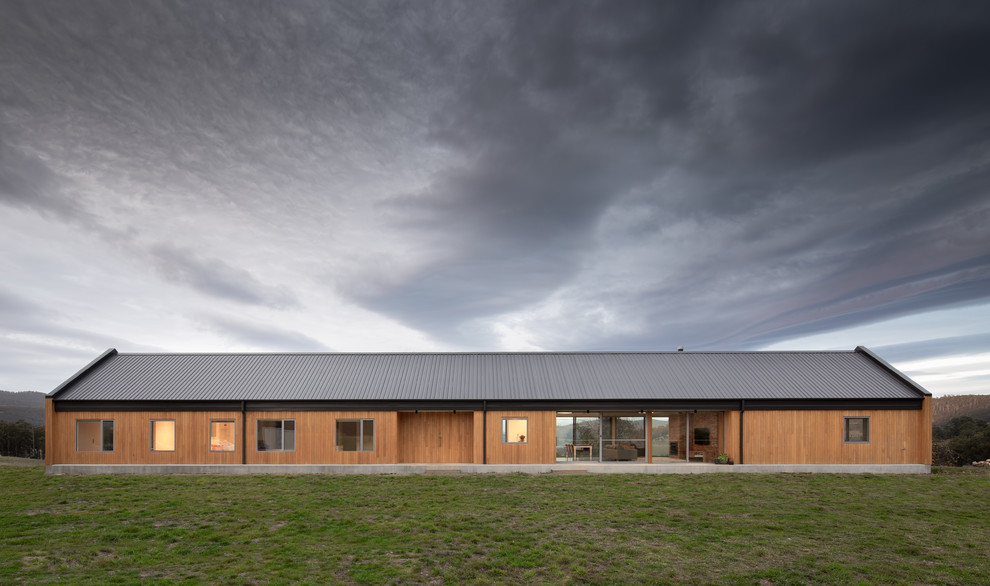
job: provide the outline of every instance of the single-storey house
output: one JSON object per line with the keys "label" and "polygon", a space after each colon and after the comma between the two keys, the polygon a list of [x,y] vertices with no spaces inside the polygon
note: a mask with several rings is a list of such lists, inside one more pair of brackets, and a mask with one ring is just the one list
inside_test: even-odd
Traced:
{"label": "single-storey house", "polygon": [[914,465],[914,471],[931,469],[931,394],[863,346],[852,351],[744,352],[302,353],[158,354],[105,352],[46,397],[46,463],[50,473],[124,465],[150,467],[183,465],[185,470],[217,470],[217,466],[304,465],[312,466],[434,464],[587,466],[602,463],[641,466],[711,463],[724,452],[738,465]]}

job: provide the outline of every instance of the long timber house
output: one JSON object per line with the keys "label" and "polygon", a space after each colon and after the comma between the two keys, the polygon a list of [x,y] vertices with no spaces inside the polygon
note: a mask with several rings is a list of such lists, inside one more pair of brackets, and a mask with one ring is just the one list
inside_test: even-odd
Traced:
{"label": "long timber house", "polygon": [[[670,352],[158,354],[106,352],[51,392],[46,399],[46,463],[49,473],[98,472],[421,472],[445,467],[467,471],[541,471],[567,470],[649,472],[752,470],[926,472],[931,466],[931,394],[864,347],[849,351],[775,352]],[[736,467],[711,466],[723,452]]]}

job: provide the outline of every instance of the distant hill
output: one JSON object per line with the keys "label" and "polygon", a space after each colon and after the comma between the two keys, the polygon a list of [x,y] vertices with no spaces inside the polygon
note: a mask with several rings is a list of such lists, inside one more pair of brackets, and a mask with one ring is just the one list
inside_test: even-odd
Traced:
{"label": "distant hill", "polygon": [[40,392],[25,391],[21,392],[0,391],[0,421],[15,422],[19,420],[23,420],[35,425],[44,425],[44,414],[45,394]]}
{"label": "distant hill", "polygon": [[934,425],[941,425],[957,417],[966,416],[990,422],[990,395],[957,395],[937,397],[933,399],[933,413],[932,417]]}

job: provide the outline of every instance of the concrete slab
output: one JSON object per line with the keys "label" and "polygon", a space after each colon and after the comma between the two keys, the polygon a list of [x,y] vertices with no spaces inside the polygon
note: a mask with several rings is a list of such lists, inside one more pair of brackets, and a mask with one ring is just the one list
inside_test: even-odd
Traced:
{"label": "concrete slab", "polygon": [[553,473],[624,474],[798,473],[885,474],[930,474],[931,466],[918,464],[888,465],[722,465],[698,463],[684,464],[630,464],[582,463],[579,468],[572,464],[510,465],[447,464],[343,465],[48,465],[45,472],[50,475],[75,474],[218,474],[388,474],[399,475],[422,474],[508,474],[512,473],[539,474]]}

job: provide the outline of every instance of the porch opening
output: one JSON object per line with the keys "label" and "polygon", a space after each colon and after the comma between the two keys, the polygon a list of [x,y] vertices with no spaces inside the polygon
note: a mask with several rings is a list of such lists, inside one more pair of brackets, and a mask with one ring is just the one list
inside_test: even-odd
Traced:
{"label": "porch opening", "polygon": [[690,411],[668,412],[652,411],[630,412],[577,412],[559,411],[556,418],[556,462],[656,463],[712,462],[719,452],[719,413],[712,411],[700,412]]}

